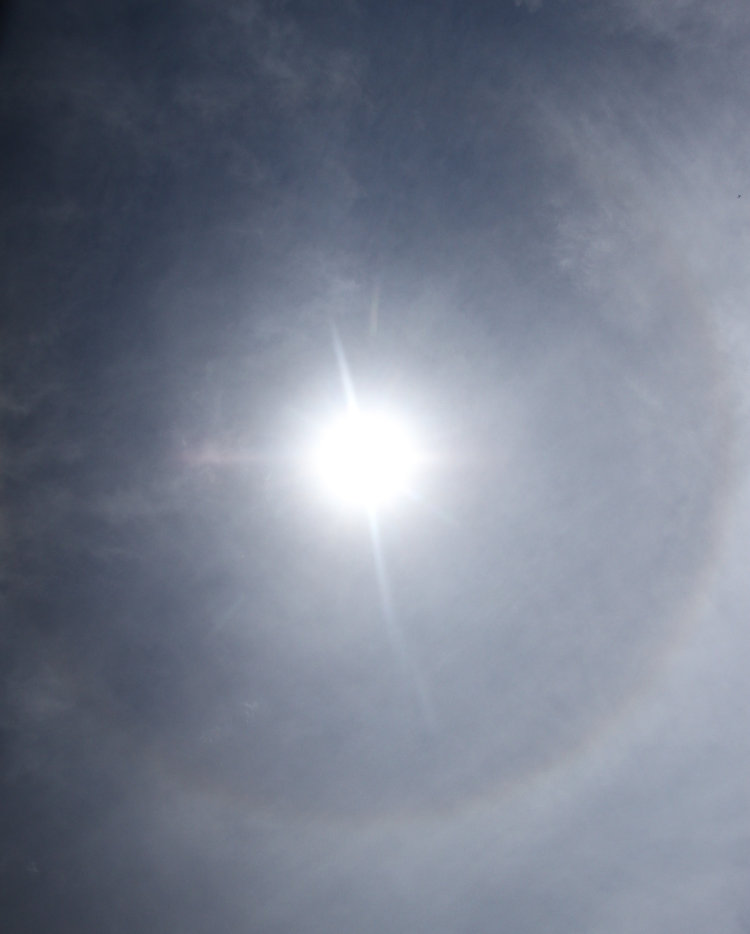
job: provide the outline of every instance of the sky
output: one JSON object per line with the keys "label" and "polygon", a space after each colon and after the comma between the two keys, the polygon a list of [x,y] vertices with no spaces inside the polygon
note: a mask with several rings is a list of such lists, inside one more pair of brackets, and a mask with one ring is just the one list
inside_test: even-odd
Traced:
{"label": "sky", "polygon": [[[460,934],[741,934],[750,930],[749,680],[750,398],[750,11],[742,0],[339,0],[34,0],[3,4],[0,41],[2,322],[0,326],[1,775],[0,911],[7,932],[150,932]],[[315,485],[310,440],[345,406],[352,387],[358,403],[397,412],[414,430],[424,456],[407,496],[383,510],[341,509]]]}

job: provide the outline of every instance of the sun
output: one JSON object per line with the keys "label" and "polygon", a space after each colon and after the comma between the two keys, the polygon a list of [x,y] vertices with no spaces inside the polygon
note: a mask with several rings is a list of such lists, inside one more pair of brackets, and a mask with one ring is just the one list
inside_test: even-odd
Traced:
{"label": "sun", "polygon": [[335,419],[322,430],[313,451],[313,468],[318,481],[328,495],[343,506],[374,510],[390,505],[409,494],[419,459],[416,443],[405,423],[396,417],[380,411],[364,411],[352,406],[349,411]]}

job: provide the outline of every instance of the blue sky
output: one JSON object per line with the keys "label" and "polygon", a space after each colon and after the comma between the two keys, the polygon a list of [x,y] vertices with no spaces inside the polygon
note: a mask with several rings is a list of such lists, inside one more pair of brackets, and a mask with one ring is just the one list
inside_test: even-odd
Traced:
{"label": "blue sky", "polygon": [[[94,931],[623,932],[744,932],[750,917],[747,705],[748,363],[749,146],[746,79],[750,15],[739,2],[275,2],[42,2],[9,5],[0,52],[3,262],[2,494],[4,731],[6,740],[0,885],[12,931]],[[338,339],[359,398],[405,413],[429,454],[410,497],[370,523],[321,499],[309,475],[308,440],[345,402]]]}

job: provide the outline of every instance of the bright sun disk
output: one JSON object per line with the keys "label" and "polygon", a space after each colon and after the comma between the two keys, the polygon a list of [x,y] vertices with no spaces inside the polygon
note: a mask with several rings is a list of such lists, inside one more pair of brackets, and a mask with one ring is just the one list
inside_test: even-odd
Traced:
{"label": "bright sun disk", "polygon": [[318,477],[326,491],[343,504],[371,508],[387,505],[409,491],[418,460],[416,448],[409,433],[400,421],[381,413],[369,413],[352,410],[334,422],[324,431],[314,452],[314,466]]}

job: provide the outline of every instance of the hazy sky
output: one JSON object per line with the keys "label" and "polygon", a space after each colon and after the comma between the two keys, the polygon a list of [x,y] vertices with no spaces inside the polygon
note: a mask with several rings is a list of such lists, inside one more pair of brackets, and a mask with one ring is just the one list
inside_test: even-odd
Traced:
{"label": "hazy sky", "polygon": [[[2,284],[0,343],[3,743],[0,909],[8,933],[136,931],[403,934],[739,934],[750,930],[750,578],[746,569],[750,530],[750,10],[744,0],[433,0],[31,0],[6,5],[0,49]],[[429,455],[409,499],[380,516],[376,540],[364,515],[341,512],[315,489],[307,458],[309,439],[345,402],[335,338],[338,334],[359,398],[405,413]]]}

